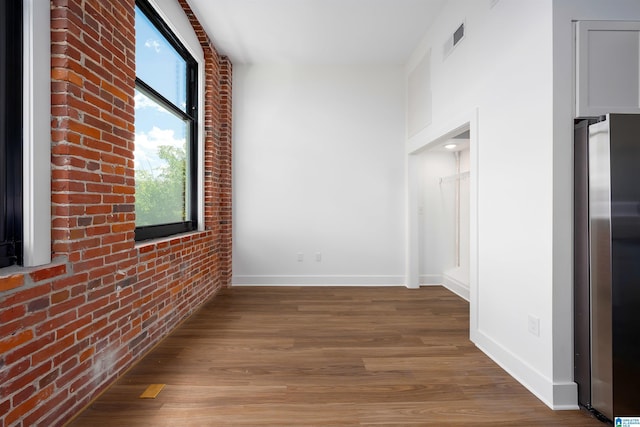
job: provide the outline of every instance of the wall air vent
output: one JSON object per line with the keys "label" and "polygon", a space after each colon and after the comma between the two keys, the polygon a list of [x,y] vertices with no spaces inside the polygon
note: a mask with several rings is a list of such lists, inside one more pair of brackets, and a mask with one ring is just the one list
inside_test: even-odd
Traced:
{"label": "wall air vent", "polygon": [[465,24],[463,21],[459,26],[449,38],[448,38],[443,47],[443,55],[445,59],[464,38],[465,32]]}

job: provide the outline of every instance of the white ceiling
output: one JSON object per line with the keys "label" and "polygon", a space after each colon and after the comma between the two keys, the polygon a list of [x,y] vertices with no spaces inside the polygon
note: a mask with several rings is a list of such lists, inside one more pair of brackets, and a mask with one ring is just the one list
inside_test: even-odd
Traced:
{"label": "white ceiling", "polygon": [[220,52],[230,57],[232,63],[372,64],[387,63],[404,64],[432,22],[445,0],[188,0],[189,4]]}

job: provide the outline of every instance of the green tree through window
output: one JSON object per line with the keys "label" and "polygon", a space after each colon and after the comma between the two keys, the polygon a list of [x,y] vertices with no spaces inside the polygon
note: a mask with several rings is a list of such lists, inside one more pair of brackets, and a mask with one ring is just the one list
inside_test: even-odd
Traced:
{"label": "green tree through window", "polygon": [[141,226],[165,223],[174,219],[184,219],[186,168],[186,157],[184,148],[164,145],[158,147],[158,157],[166,163],[156,175],[155,171],[141,169],[136,171],[136,206],[137,224]]}

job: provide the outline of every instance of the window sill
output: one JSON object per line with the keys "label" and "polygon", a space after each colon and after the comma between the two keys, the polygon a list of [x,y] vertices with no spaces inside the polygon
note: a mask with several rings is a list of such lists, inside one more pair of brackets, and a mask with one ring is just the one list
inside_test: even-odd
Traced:
{"label": "window sill", "polygon": [[0,293],[13,290],[30,285],[43,283],[49,281],[68,275],[70,271],[67,265],[66,259],[60,258],[48,264],[35,267],[10,266],[0,269]]}
{"label": "window sill", "polygon": [[183,243],[187,242],[204,235],[207,233],[207,230],[197,230],[193,231],[177,234],[170,236],[160,238],[152,239],[136,242],[135,247],[143,253],[145,248],[150,250],[156,247],[168,247],[179,243]]}

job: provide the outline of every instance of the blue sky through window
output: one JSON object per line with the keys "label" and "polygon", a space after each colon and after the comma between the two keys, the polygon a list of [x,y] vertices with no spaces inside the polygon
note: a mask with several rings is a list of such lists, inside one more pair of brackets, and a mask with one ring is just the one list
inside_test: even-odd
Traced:
{"label": "blue sky through window", "polygon": [[135,94],[135,118],[136,122],[135,143],[135,169],[149,171],[156,175],[160,172],[161,168],[166,166],[165,162],[158,157],[158,147],[163,146],[172,146],[186,149],[187,126],[184,121],[143,93],[136,89]]}
{"label": "blue sky through window", "polygon": [[[160,155],[162,147],[171,147],[179,149],[183,154],[179,156],[187,163],[190,155],[188,148],[189,123],[178,115],[165,104],[149,93],[141,85],[135,89],[135,154],[136,186],[141,185],[136,196],[137,226],[179,222],[185,220],[186,201],[189,197],[184,179],[175,179],[181,174],[176,172],[182,170],[166,160],[166,148],[164,157]],[[165,37],[137,6],[135,11],[136,49],[136,77],[161,95],[175,107],[186,113],[187,91],[187,63]],[[149,179],[156,182],[155,186],[149,183]]]}
{"label": "blue sky through window", "polygon": [[174,48],[167,41],[159,31],[140,10],[136,7],[136,76],[142,80],[166,98],[176,106],[185,111],[186,107],[186,62]]}
{"label": "blue sky through window", "polygon": [[[182,110],[186,110],[186,62],[138,7],[135,8],[136,29],[136,76],[142,80]],[[179,147],[185,150],[186,134],[187,130],[184,122],[167,109],[140,91],[136,89],[135,94],[135,170],[148,170],[156,175],[166,163],[158,157],[158,147],[165,145]]]}

